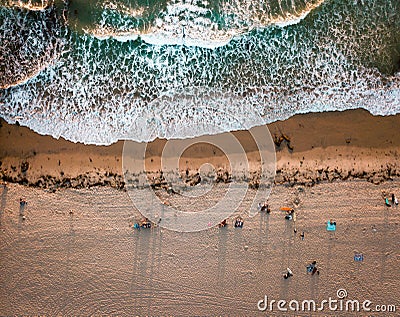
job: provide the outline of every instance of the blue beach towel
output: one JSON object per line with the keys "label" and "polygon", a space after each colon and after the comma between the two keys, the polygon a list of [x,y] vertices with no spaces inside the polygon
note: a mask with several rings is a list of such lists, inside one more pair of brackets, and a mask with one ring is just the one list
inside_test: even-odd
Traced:
{"label": "blue beach towel", "polygon": [[336,225],[335,223],[331,223],[329,220],[327,223],[327,228],[326,226],[327,231],[336,231]]}

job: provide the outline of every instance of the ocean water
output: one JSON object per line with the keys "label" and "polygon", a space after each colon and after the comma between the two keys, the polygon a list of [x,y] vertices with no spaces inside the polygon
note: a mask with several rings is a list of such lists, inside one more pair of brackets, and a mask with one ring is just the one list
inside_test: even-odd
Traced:
{"label": "ocean water", "polygon": [[377,115],[400,114],[400,0],[265,0],[257,1],[237,0],[211,1],[177,0],[71,0],[0,0],[0,116],[12,123],[18,122],[40,133],[91,144],[109,144],[121,139],[148,141],[156,137],[182,138],[242,129],[287,118],[298,113],[364,108]]}

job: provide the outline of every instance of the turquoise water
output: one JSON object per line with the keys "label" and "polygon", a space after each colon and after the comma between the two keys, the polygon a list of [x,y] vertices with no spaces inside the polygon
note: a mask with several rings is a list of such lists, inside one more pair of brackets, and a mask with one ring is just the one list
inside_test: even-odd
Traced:
{"label": "turquoise water", "polygon": [[[349,109],[362,107],[374,114],[388,115],[400,112],[400,2],[396,0],[346,1],[342,0],[308,1],[262,1],[254,3],[242,0],[218,1],[85,1],[81,0],[61,1],[12,2],[1,0],[0,15],[0,92],[0,115],[9,122],[18,121],[40,133],[86,143],[107,144],[123,139],[146,141],[157,137],[180,138],[240,129],[287,118],[297,113]],[[185,129],[189,122],[193,129]]]}

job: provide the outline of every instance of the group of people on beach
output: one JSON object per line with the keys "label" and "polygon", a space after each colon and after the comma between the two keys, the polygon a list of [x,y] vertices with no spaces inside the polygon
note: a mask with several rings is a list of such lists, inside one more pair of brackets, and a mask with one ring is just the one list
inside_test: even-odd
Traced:
{"label": "group of people on beach", "polygon": [[150,229],[152,227],[151,223],[148,218],[143,218],[140,222],[134,223],[133,227],[136,229],[140,230],[142,228],[146,229]]}
{"label": "group of people on beach", "polygon": [[239,217],[238,216],[235,220],[234,226],[236,227],[234,228],[242,228],[244,223],[243,218]]}
{"label": "group of people on beach", "polygon": [[263,204],[259,203],[258,206],[258,210],[262,212],[264,212],[265,211],[268,215],[271,211],[271,210],[269,206],[268,201],[265,201]]}
{"label": "group of people on beach", "polygon": [[[294,208],[286,207],[282,207],[281,210],[286,212],[284,218],[287,220],[293,220],[294,224],[296,221],[296,214]],[[314,260],[306,266],[306,270],[307,274],[315,275],[315,274],[319,275],[321,273],[317,267],[317,261]],[[398,205],[398,200],[394,193],[390,193],[391,201],[389,201],[389,198],[384,194],[385,205],[388,207],[393,207]],[[262,212],[271,213],[271,209],[267,200],[263,203],[258,203],[258,210]],[[147,218],[138,223],[135,224],[135,228],[139,229],[142,228],[151,228],[151,222]],[[234,228],[242,228],[244,224],[244,220],[240,215],[234,219]],[[327,231],[336,231],[336,222],[330,219],[327,223]],[[293,273],[289,267],[287,270],[283,276],[285,280],[293,276]],[[221,228],[226,227],[228,224],[227,219],[226,218],[217,225]],[[304,240],[305,236],[304,230],[300,235],[301,240]],[[296,226],[293,232],[297,233]]]}
{"label": "group of people on beach", "polygon": [[25,199],[21,198],[20,199],[20,207],[22,207],[26,205],[27,205],[27,201]]}
{"label": "group of people on beach", "polygon": [[391,193],[391,201],[389,201],[388,197],[384,194],[385,205],[388,207],[393,207],[398,206],[399,203],[397,198],[394,193]]}
{"label": "group of people on beach", "polygon": [[[240,216],[239,216],[234,219],[234,227],[237,228],[243,228],[244,222],[243,218]],[[222,228],[228,226],[227,219],[225,219],[218,224],[219,228]]]}
{"label": "group of people on beach", "polygon": [[[306,266],[306,268],[307,274],[311,274],[312,275],[316,274],[319,275],[320,273],[319,269],[317,267],[317,261],[314,260],[313,262]],[[284,279],[288,279],[288,278],[293,276],[293,272],[289,269],[291,268],[287,268],[287,270],[285,274],[283,275]]]}

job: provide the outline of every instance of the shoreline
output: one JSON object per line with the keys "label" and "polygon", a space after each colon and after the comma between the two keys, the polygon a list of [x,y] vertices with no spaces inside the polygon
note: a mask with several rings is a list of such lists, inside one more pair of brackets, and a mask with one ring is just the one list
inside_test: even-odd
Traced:
{"label": "shoreline", "polygon": [[[273,139],[283,135],[289,138],[290,142],[284,140],[276,148],[276,169],[275,184],[312,186],[319,183],[344,180],[361,179],[377,184],[400,177],[400,140],[398,136],[400,121],[400,115],[388,116],[373,116],[365,110],[358,109],[338,112],[312,113],[294,116],[284,121],[280,121],[267,125]],[[2,181],[53,190],[60,188],[85,188],[95,186],[109,186],[123,190],[125,184],[122,169],[122,153],[124,140],[108,146],[84,145],[67,141],[61,138],[57,140],[49,136],[42,136],[25,127],[9,125],[1,118],[0,138],[2,146],[0,150],[0,177]],[[229,164],[224,154],[208,144],[204,144],[187,149],[182,155],[179,165],[181,173],[188,171],[186,179],[188,183],[196,181],[198,168],[205,163],[212,163],[216,170],[216,182],[226,182],[230,180]],[[155,186],[162,184],[161,165],[161,153],[167,141],[158,139],[148,144],[146,159],[147,176]],[[247,131],[231,132],[239,139],[245,150],[249,161],[251,176],[249,182],[251,186],[257,186],[256,182],[259,156],[253,140]]]}

